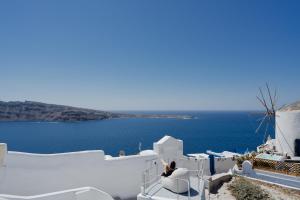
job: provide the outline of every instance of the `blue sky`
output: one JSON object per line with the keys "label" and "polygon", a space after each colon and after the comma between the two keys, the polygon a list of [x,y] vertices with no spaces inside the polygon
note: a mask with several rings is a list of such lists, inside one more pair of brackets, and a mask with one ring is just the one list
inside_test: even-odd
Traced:
{"label": "blue sky", "polygon": [[30,100],[109,110],[253,110],[261,108],[256,99],[258,88],[268,82],[279,90],[279,104],[289,103],[300,99],[300,5],[299,1],[277,1],[273,0],[241,1],[178,1],[174,0],[154,1],[145,0],[103,1],[53,1],[10,1],[0,1],[0,68],[1,100]]}

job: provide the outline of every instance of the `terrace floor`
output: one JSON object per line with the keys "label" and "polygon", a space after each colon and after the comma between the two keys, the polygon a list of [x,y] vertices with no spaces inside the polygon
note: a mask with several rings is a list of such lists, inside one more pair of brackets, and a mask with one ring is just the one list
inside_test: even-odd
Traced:
{"label": "terrace floor", "polygon": [[[151,186],[150,185],[151,189],[146,193],[148,194],[141,199],[145,199],[159,200],[166,199],[180,199],[178,200],[188,199],[188,193],[186,192],[187,193],[178,194],[166,189],[162,187],[161,183],[156,183]],[[197,200],[201,199],[197,187],[198,189],[198,179],[194,177],[191,177],[190,180],[191,187],[190,192],[190,200]]]}

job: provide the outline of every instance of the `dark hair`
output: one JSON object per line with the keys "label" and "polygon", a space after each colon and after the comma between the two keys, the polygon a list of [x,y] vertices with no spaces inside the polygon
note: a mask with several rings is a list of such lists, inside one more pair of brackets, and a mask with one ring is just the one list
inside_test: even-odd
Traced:
{"label": "dark hair", "polygon": [[176,165],[175,161],[173,161],[170,163],[170,167],[171,169],[175,169],[176,167]]}

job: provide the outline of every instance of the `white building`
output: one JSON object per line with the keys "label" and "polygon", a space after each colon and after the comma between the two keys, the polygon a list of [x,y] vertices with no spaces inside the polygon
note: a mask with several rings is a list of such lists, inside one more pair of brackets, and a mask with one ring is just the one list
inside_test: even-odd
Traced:
{"label": "white building", "polygon": [[300,102],[297,102],[284,106],[276,112],[275,123],[276,128],[275,130],[276,150],[279,152],[292,157],[296,156],[300,156]]}

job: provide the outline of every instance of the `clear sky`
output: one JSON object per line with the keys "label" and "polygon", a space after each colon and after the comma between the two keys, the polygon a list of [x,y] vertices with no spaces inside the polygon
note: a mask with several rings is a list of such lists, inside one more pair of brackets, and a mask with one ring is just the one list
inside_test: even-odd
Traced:
{"label": "clear sky", "polygon": [[266,81],[273,87],[277,87],[279,92],[279,104],[289,103],[300,99],[300,1],[286,1],[266,0],[240,1],[160,0],[78,1],[51,0],[21,1],[8,0],[0,2],[0,99],[5,101],[12,100],[30,100],[109,110],[251,110],[261,108],[255,97],[258,93],[258,87],[264,85]]}

